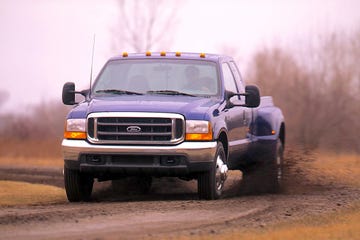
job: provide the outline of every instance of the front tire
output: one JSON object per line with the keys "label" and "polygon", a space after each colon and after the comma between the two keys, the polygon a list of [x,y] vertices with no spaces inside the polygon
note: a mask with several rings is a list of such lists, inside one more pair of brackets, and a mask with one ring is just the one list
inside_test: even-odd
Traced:
{"label": "front tire", "polygon": [[217,146],[217,149],[213,163],[210,170],[200,174],[198,177],[198,194],[200,199],[211,200],[219,199],[221,196],[226,178],[227,167],[226,164],[226,155],[223,146],[220,141]]}
{"label": "front tire", "polygon": [[64,167],[64,180],[67,197],[70,202],[89,201],[91,197],[93,186],[94,179],[90,176],[86,174],[82,173],[78,170],[76,170],[70,169],[65,166]]}

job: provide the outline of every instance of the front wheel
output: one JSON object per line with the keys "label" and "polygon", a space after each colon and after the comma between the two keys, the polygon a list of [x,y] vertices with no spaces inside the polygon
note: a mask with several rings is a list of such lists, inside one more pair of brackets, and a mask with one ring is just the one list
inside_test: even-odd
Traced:
{"label": "front wheel", "polygon": [[200,174],[198,177],[198,194],[200,199],[211,200],[219,199],[221,196],[226,178],[226,174],[228,169],[226,163],[226,155],[222,143],[218,142],[217,149],[213,163],[210,170]]}
{"label": "front wheel", "polygon": [[86,174],[82,173],[78,170],[76,170],[70,169],[65,166],[64,167],[64,180],[67,197],[70,202],[89,201],[92,193],[94,178]]}

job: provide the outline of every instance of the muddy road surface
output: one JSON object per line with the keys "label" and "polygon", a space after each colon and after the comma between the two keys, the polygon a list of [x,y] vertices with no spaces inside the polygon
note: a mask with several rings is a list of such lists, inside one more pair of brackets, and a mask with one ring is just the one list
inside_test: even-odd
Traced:
{"label": "muddy road surface", "polygon": [[[230,172],[223,199],[215,201],[199,201],[196,192],[196,181],[187,182],[173,178],[154,179],[153,186],[149,194],[141,194],[135,189],[131,188],[131,180],[124,180],[124,188],[114,192],[109,183],[96,183],[92,202],[84,203],[62,203],[46,205],[7,207],[0,207],[0,239],[155,239],[159,237],[166,238],[180,236],[191,236],[201,234],[218,234],[235,229],[260,228],[267,228],[274,224],[307,216],[336,211],[359,199],[360,195],[360,189],[334,183],[321,176],[309,179],[302,163],[312,160],[310,156],[298,150],[288,150],[286,154],[285,190],[278,194],[248,195],[244,194],[240,186],[241,180],[241,172]],[[63,186],[61,169],[29,169],[0,167],[0,179],[24,181],[59,186]]]}

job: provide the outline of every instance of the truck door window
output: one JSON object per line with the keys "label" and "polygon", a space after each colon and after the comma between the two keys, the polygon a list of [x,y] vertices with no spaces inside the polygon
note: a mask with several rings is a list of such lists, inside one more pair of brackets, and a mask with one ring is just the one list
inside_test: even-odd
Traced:
{"label": "truck door window", "polygon": [[234,62],[229,62],[231,70],[232,70],[235,80],[235,81],[240,93],[244,93],[245,92],[245,88],[240,74],[236,65]]}
{"label": "truck door window", "polygon": [[231,91],[235,93],[239,92],[236,86],[234,77],[232,73],[228,64],[227,63],[223,63],[222,65],[222,69],[224,80],[225,90]]}

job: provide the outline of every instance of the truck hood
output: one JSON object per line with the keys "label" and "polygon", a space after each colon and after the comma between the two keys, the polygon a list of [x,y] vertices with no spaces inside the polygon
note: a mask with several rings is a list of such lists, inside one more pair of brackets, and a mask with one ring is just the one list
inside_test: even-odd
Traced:
{"label": "truck hood", "polygon": [[[86,115],[91,113],[100,112],[149,112],[172,113],[178,113],[183,115],[187,119],[207,119],[206,115],[212,113],[219,105],[219,99],[215,98],[207,98],[183,96],[153,95],[133,96],[127,96],[101,97],[95,98],[88,102],[87,111]],[[83,109],[86,106],[78,106]]]}

